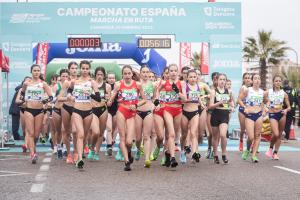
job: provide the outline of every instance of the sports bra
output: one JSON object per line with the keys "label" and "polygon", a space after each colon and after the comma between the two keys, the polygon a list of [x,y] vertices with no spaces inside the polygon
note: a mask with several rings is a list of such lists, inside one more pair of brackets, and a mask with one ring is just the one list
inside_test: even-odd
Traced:
{"label": "sports bra", "polygon": [[264,91],[261,89],[260,89],[257,91],[254,90],[253,87],[249,87],[248,90],[248,94],[245,100],[246,104],[246,106],[260,106],[262,104],[264,95]]}
{"label": "sports bra", "polygon": [[86,103],[91,102],[91,95],[93,91],[92,86],[92,85],[91,81],[87,81],[85,82],[79,82],[75,83],[73,91],[73,95],[75,98],[75,102],[80,103]]}
{"label": "sports bra", "polygon": [[[165,103],[168,104],[182,104],[178,94],[172,89],[172,85],[169,80],[167,80],[164,85],[163,89],[160,94],[160,100]],[[180,81],[179,80],[175,83],[179,90],[180,91],[182,90]]]}
{"label": "sports bra", "polygon": [[134,105],[138,103],[138,97],[139,99],[138,92],[139,92],[137,86],[136,81],[132,80],[132,84],[130,86],[126,86],[123,80],[121,80],[120,83],[120,87],[118,93],[118,102],[128,105]]}
{"label": "sports bra", "polygon": [[278,91],[274,91],[273,89],[269,89],[268,93],[268,97],[270,101],[270,106],[271,108],[282,109],[284,100],[284,96],[285,92],[282,89]]}
{"label": "sports bra", "polygon": [[44,93],[43,82],[40,82],[27,86],[25,93],[25,101],[36,101],[41,102],[43,99],[45,94]]}

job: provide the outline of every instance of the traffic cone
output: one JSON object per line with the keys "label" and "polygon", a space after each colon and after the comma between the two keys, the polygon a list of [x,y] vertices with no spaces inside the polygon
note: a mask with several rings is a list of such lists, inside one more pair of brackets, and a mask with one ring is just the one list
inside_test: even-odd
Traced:
{"label": "traffic cone", "polygon": [[290,129],[289,140],[296,140],[295,136],[294,125],[292,124]]}

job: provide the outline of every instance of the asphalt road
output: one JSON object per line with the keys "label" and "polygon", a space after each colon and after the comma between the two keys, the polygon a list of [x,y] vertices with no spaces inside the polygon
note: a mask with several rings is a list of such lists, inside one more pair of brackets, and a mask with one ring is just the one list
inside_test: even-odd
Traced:
{"label": "asphalt road", "polygon": [[[133,163],[131,172],[124,172],[123,169],[124,164],[113,159],[105,157],[103,152],[101,152],[101,161],[97,162],[90,162],[86,161],[84,170],[80,171],[72,165],[67,165],[62,160],[58,160],[49,153],[41,153],[38,164],[32,165],[29,161],[29,156],[21,153],[0,153],[0,200],[35,199],[68,199],[72,200],[91,199],[192,199],[273,199],[300,199],[300,167],[299,150],[295,151],[288,151],[280,152],[280,161],[269,160],[265,157],[263,152],[259,153],[260,162],[256,164],[241,159],[241,153],[237,151],[232,151],[227,154],[230,161],[228,165],[215,165],[212,160],[201,159],[200,163],[196,164],[189,163],[184,165],[179,165],[175,171],[159,165],[159,161],[152,162],[151,168],[146,170],[143,166],[143,160]],[[296,171],[292,172],[283,170],[273,166],[282,166]],[[291,142],[292,146],[300,149],[300,141]],[[203,156],[205,152],[201,152]]]}

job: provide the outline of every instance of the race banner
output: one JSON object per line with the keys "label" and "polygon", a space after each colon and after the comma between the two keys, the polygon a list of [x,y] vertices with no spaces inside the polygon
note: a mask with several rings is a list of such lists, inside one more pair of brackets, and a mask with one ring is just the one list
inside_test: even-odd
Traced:
{"label": "race banner", "polygon": [[202,44],[201,52],[201,56],[200,60],[201,59],[200,63],[201,69],[201,73],[204,75],[208,75],[209,73],[209,47],[208,43],[204,42]]}
{"label": "race banner", "polygon": [[190,66],[191,58],[191,43],[185,42],[181,42],[180,45],[180,49],[179,53],[180,51],[179,60],[179,64],[180,72],[182,68],[186,66]]}
{"label": "race banner", "polygon": [[43,75],[45,77],[47,65],[48,56],[49,48],[49,44],[47,43],[39,43],[37,49],[36,64],[37,64],[41,66],[41,72]]}

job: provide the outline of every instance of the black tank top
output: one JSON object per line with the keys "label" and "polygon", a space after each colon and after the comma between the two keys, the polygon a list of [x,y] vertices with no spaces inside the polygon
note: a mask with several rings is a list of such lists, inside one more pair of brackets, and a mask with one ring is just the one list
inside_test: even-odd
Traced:
{"label": "black tank top", "polygon": [[221,101],[223,101],[227,102],[222,105],[218,107],[229,108],[229,103],[230,97],[228,89],[226,89],[225,88],[224,93],[222,93],[217,89],[219,88],[215,88],[216,94],[215,93],[214,103],[217,103]]}
{"label": "black tank top", "polygon": [[[118,108],[117,95],[113,102],[111,106],[109,107],[108,108],[109,111],[116,111]],[[112,92],[114,88],[114,84],[110,84],[111,86],[111,87]]]}

